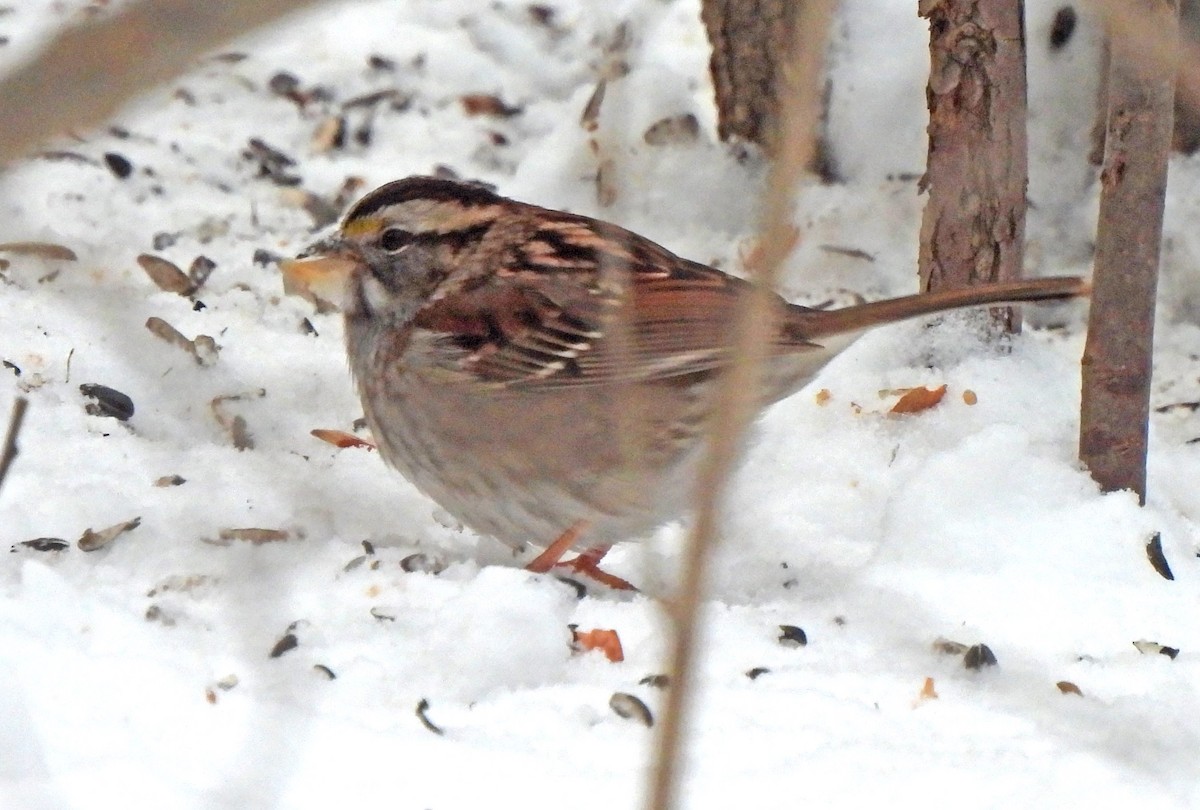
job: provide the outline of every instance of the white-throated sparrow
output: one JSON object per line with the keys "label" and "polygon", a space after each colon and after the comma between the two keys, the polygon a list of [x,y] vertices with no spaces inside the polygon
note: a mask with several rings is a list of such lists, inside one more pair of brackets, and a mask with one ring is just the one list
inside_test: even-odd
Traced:
{"label": "white-throated sparrow", "polygon": [[[715,377],[730,360],[731,318],[748,282],[677,256],[649,240],[610,223],[509,200],[477,185],[412,176],[375,189],[350,209],[338,233],[282,267],[289,284],[341,307],[345,317],[347,351],[372,433],[385,460],[465,525],[515,546],[548,544],[579,526],[579,546],[597,547],[642,534],[686,511],[712,405]],[[1087,292],[1079,278],[1046,278],[903,297],[825,312],[777,301],[778,329],[766,362],[763,407],[796,392],[863,331],[878,325],[958,307],[1070,298]]]}

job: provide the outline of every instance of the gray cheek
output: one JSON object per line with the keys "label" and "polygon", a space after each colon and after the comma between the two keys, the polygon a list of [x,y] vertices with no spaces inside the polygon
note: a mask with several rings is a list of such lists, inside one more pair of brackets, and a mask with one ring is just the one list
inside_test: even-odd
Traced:
{"label": "gray cheek", "polygon": [[359,279],[347,309],[348,316],[374,319],[396,325],[408,324],[444,277],[426,250],[408,249],[396,254],[383,254],[372,257],[378,265],[387,265],[387,271],[380,277],[368,272]]}

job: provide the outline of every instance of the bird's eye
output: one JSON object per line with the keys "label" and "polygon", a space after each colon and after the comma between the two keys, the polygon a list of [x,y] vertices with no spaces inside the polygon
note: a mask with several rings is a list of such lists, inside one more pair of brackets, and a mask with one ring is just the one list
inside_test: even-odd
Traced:
{"label": "bird's eye", "polygon": [[382,233],[379,242],[381,248],[387,251],[392,252],[399,250],[411,242],[414,237],[414,233],[397,228],[389,228]]}

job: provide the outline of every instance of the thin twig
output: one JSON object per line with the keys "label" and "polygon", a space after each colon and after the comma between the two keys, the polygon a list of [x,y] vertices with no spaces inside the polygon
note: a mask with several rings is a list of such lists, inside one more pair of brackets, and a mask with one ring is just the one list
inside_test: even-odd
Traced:
{"label": "thin twig", "polygon": [[2,451],[0,451],[0,487],[1,489],[9,469],[19,452],[17,443],[17,439],[23,423],[29,400],[23,397],[18,397],[14,403]]}
{"label": "thin twig", "polygon": [[790,63],[781,66],[779,147],[768,178],[760,243],[762,252],[755,274],[755,292],[742,301],[736,324],[736,360],[722,378],[712,424],[711,447],[701,466],[697,487],[698,507],[695,522],[684,557],[679,593],[666,607],[675,632],[670,667],[672,678],[659,732],[648,807],[654,810],[669,810],[677,804],[686,721],[691,707],[698,636],[698,616],[710,557],[717,540],[718,515],[723,491],[736,463],[744,434],[759,405],[764,353],[777,322],[771,314],[771,291],[792,245],[792,196],[814,153],[817,123],[819,119],[824,56],[836,0],[818,0],[798,4]]}
{"label": "thin twig", "polygon": [[0,81],[0,109],[5,110],[0,126],[0,166],[24,155],[47,139],[72,130],[94,127],[109,119],[129,99],[188,70],[194,59],[225,42],[311,4],[315,0],[223,0],[217,3],[194,0],[146,0],[97,21],[65,30],[35,59]]}

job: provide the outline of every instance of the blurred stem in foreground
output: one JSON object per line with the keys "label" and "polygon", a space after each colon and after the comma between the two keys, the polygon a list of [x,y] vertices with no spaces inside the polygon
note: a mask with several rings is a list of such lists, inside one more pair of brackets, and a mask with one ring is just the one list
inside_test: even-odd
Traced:
{"label": "blurred stem in foreground", "polygon": [[764,352],[776,323],[770,314],[770,298],[783,262],[794,244],[792,203],[795,191],[813,157],[822,96],[823,66],[836,0],[807,0],[797,5],[790,54],[777,73],[784,83],[779,91],[780,121],[775,155],[767,182],[760,239],[761,253],[754,267],[755,292],[742,300],[735,326],[735,360],[721,378],[715,412],[710,426],[712,443],[700,469],[696,492],[698,513],[683,558],[679,591],[664,608],[674,632],[670,666],[671,680],[659,729],[648,806],[652,810],[668,810],[678,805],[686,727],[692,703],[699,632],[699,616],[709,560],[717,539],[719,512],[728,479],[735,468],[746,429],[758,406]]}
{"label": "blurred stem in foreground", "polygon": [[0,80],[0,167],[29,153],[46,140],[74,130],[91,128],[105,123],[131,98],[191,69],[193,60],[229,40],[313,4],[316,0],[222,0],[216,3],[193,0],[146,0],[92,22],[66,29],[33,60]]}

